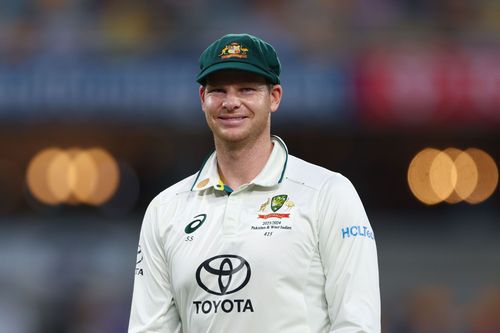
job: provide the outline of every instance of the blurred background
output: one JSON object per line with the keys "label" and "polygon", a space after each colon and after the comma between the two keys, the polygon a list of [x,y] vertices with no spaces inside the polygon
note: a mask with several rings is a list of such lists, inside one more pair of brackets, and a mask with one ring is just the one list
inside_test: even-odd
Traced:
{"label": "blurred background", "polygon": [[123,332],[127,329],[139,229],[146,206],[157,193],[196,171],[214,146],[199,106],[196,76],[198,56],[210,42],[227,33],[248,32],[273,43],[281,59],[284,100],[279,112],[273,115],[273,132],[285,140],[291,154],[347,175],[355,185],[363,201],[378,240],[384,333],[500,333],[500,196],[497,188],[500,157],[500,2],[492,0],[371,0],[255,1],[147,0],[4,0],[0,2],[0,327],[2,333]]}

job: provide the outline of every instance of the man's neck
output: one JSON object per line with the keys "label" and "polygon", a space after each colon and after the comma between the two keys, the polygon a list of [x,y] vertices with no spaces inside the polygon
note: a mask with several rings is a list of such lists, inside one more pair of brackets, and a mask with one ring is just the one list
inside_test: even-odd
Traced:
{"label": "man's neck", "polygon": [[266,136],[250,143],[234,145],[229,145],[215,140],[217,159],[218,171],[222,181],[234,190],[236,190],[242,185],[251,182],[261,171],[264,167],[273,149],[273,145],[270,136]]}

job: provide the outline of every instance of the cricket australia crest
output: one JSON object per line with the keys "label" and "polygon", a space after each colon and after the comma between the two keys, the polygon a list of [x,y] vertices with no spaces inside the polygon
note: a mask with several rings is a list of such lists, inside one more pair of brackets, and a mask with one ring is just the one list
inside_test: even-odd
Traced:
{"label": "cricket australia crest", "polygon": [[287,197],[289,196],[285,194],[280,194],[282,195],[277,195],[271,198],[267,198],[267,200],[260,205],[259,212],[264,213],[270,208],[271,212],[267,214],[257,214],[259,219],[277,218],[281,219],[290,217],[290,213],[278,213],[276,212],[283,208],[284,211],[288,212],[296,205]]}
{"label": "cricket australia crest", "polygon": [[247,58],[247,52],[250,50],[237,42],[233,42],[224,47],[219,55],[220,59],[234,58],[238,58],[243,59]]}
{"label": "cricket australia crest", "polygon": [[274,212],[278,211],[283,205],[284,204],[288,197],[288,195],[284,194],[280,195],[278,195],[273,197],[271,201],[271,210]]}

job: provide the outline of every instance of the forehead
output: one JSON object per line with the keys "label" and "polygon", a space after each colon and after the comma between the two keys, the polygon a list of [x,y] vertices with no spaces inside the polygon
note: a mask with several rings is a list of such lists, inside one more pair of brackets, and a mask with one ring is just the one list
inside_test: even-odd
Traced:
{"label": "forehead", "polygon": [[266,81],[264,77],[260,75],[251,72],[238,70],[222,70],[210,74],[207,78],[207,85],[232,84],[245,83],[249,83],[266,84]]}

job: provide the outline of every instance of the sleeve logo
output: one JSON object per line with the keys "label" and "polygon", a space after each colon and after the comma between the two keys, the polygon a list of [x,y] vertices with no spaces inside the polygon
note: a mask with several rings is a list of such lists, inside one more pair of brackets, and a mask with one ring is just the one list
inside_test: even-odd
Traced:
{"label": "sleeve logo", "polygon": [[371,231],[369,227],[365,226],[355,225],[357,226],[348,226],[341,229],[342,239],[353,237],[364,237],[369,238],[373,240],[375,240],[374,234],[372,230]]}

